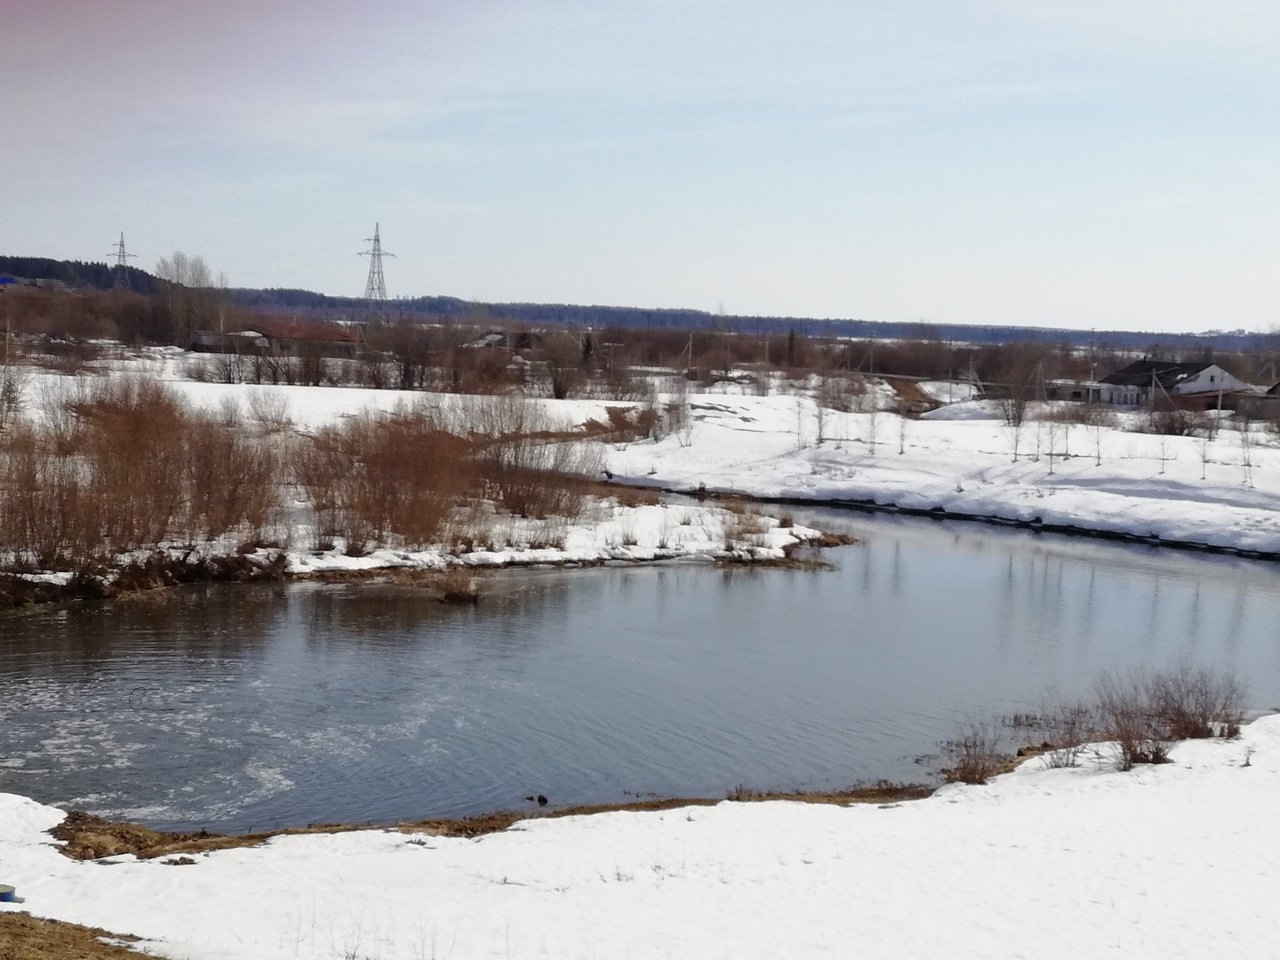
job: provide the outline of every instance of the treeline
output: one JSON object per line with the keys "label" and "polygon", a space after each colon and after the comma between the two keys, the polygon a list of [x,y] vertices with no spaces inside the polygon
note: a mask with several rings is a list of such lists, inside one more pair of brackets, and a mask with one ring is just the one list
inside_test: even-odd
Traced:
{"label": "treeline", "polygon": [[[808,337],[871,340],[936,340],[948,343],[981,345],[1003,343],[1067,344],[1078,349],[1155,352],[1153,346],[1180,351],[1254,351],[1273,348],[1274,337],[1234,332],[1195,334],[1105,330],[1092,331],[1028,326],[872,321],[862,319],[724,315],[691,309],[562,304],[472,302],[448,296],[428,296],[392,300],[373,311],[363,298],[330,296],[307,290],[288,288],[237,288],[224,291],[223,304],[253,313],[299,314],[310,318],[359,322],[430,322],[580,328],[614,327],[635,330],[716,331],[758,337],[797,335]],[[55,279],[75,288],[107,290],[114,286],[114,268],[106,263],[9,256],[0,258],[0,273],[35,279]],[[145,295],[160,294],[176,286],[134,267],[127,267],[130,290]]]}
{"label": "treeline", "polygon": [[[439,295],[395,300],[378,309],[382,317],[393,322],[436,321],[464,321],[475,324],[520,324],[538,327],[620,328],[649,330],[722,331],[748,336],[784,336],[794,331],[802,336],[877,340],[900,339],[928,339],[967,344],[1022,343],[1068,343],[1074,347],[1113,350],[1145,350],[1156,344],[1179,350],[1246,350],[1255,348],[1260,335],[1229,332],[1189,334],[1136,331],[1094,331],[1044,327],[873,321],[855,319],[725,315],[690,309],[625,307],[593,305],[473,302]],[[245,307],[289,310],[324,319],[371,319],[369,304],[361,298],[334,297],[299,289],[239,289],[227,291],[231,301]]]}
{"label": "treeline", "polygon": [[223,325],[228,329],[237,329],[239,324],[249,326],[256,315],[227,306],[215,289],[189,289],[176,284],[166,284],[160,293],[146,295],[132,291],[84,289],[69,293],[26,287],[7,287],[0,296],[0,323],[14,333],[40,336],[59,341],[109,339],[131,344],[189,345],[194,330]]}
{"label": "treeline", "polygon": [[[36,257],[0,256],[0,274],[35,280],[56,280],[72,288],[111,289],[115,284],[115,267],[103,262],[70,261]],[[164,286],[163,281],[136,267],[128,266],[126,270],[129,289],[144,295],[154,294]]]}

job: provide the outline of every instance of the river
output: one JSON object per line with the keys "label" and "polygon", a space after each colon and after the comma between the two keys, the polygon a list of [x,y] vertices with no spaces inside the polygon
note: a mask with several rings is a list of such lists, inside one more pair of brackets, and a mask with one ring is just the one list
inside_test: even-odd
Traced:
{"label": "river", "polygon": [[620,802],[657,795],[720,796],[735,787],[822,789],[877,779],[929,781],[936,744],[962,722],[1034,707],[1045,692],[1085,693],[1101,671],[1203,663],[1234,670],[1249,683],[1249,705],[1263,711],[1280,703],[1280,570],[1270,564],[975,525],[808,510],[798,519],[858,535],[860,543],[824,552],[833,571],[725,568],[702,564],[504,572],[483,579],[484,600],[475,608],[444,607],[419,588],[369,584],[193,587],[143,601],[48,611],[0,621],[0,790],[163,828],[245,830],[304,824],[465,815],[528,806],[525,795],[545,794],[553,804]]}

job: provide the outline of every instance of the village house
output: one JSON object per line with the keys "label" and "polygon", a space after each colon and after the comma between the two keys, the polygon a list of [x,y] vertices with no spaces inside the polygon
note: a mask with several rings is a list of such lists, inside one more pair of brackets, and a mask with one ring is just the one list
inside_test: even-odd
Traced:
{"label": "village house", "polygon": [[264,319],[257,322],[256,329],[230,332],[208,331],[196,331],[188,348],[193,352],[250,354],[263,353],[285,356],[315,355],[343,357],[355,356],[359,352],[361,341],[358,333],[341,325],[293,320],[278,320]]}
{"label": "village house", "polygon": [[1196,401],[1215,401],[1220,397],[1252,392],[1252,388],[1215,363],[1209,362],[1178,362],[1142,359],[1100,379],[1099,402],[1117,405],[1137,406],[1166,404],[1180,406],[1200,406]]}

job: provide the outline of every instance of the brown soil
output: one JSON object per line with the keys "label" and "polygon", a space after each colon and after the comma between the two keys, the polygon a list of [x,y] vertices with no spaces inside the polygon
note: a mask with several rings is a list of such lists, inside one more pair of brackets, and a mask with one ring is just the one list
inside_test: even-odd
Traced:
{"label": "brown soil", "polygon": [[884,381],[895,391],[901,401],[911,412],[921,412],[934,409],[940,404],[921,389],[916,381],[891,377],[883,377]]}
{"label": "brown soil", "polygon": [[[236,835],[160,832],[136,824],[112,822],[80,811],[72,811],[63,822],[49,831],[54,838],[66,841],[60,852],[73,859],[88,860],[130,853],[142,859],[169,857],[175,866],[192,861],[182,855],[259,845],[274,836],[345,832],[376,829],[390,829],[426,835],[471,838],[505,830],[518,821],[536,816],[554,818],[621,811],[657,811],[689,806],[710,806],[724,801],[711,798],[661,798],[617,804],[579,805],[538,813],[506,811],[462,819],[428,819],[383,826],[363,824],[317,824],[275,831]],[[858,803],[893,803],[926,797],[936,789],[925,785],[882,782],[833,792],[755,792],[738,788],[728,798],[742,803],[780,800],[843,805]]]}
{"label": "brown soil", "polygon": [[6,912],[0,914],[0,960],[127,960],[137,960],[140,954],[117,945],[103,943],[97,938],[104,937],[125,941],[135,941],[136,937],[114,934],[104,930],[51,920],[35,918],[26,913]]}

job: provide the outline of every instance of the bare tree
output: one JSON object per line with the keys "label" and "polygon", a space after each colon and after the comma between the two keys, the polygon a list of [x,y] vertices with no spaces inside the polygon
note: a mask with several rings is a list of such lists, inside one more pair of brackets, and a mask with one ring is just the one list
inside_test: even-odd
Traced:
{"label": "bare tree", "polygon": [[1013,462],[1018,462],[1024,424],[1026,419],[1027,407],[1027,400],[1023,397],[1010,396],[999,401],[1006,432],[1010,435]]}
{"label": "bare tree", "polygon": [[[182,340],[188,339],[195,330],[212,321],[222,292],[215,286],[212,272],[201,255],[191,256],[176,250],[171,257],[158,259],[155,268],[156,276],[167,283],[166,296],[169,308],[173,312],[177,336]],[[221,274],[218,279],[222,286],[226,285],[226,274]]]}
{"label": "bare tree", "polygon": [[1241,463],[1243,475],[1242,482],[1250,487],[1254,487],[1253,474],[1253,438],[1251,426],[1251,419],[1246,411],[1242,416],[1239,422],[1241,455]]}

